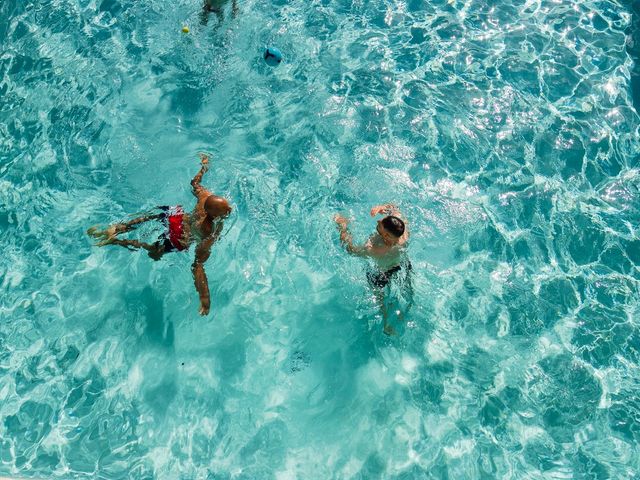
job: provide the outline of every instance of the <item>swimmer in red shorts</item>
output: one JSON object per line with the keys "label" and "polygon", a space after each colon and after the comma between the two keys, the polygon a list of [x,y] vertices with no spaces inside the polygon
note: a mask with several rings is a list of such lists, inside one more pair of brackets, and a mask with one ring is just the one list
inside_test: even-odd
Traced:
{"label": "swimmer in red shorts", "polygon": [[[153,260],[158,260],[166,253],[185,250],[193,243],[197,242],[192,270],[196,289],[200,298],[200,315],[207,315],[210,308],[210,297],[207,279],[204,269],[204,263],[209,258],[211,248],[222,232],[224,219],[231,213],[231,207],[226,199],[214,194],[202,187],[200,183],[204,174],[208,169],[209,159],[207,155],[201,154],[201,168],[191,181],[192,191],[197,200],[196,206],[190,214],[185,212],[181,206],[165,206],[157,207],[160,212],[145,215],[124,223],[112,225],[105,229],[91,228],[86,232],[94,238],[99,239],[98,246],[119,245],[133,250],[143,248]],[[156,242],[151,244],[131,239],[121,239],[117,235],[134,230],[138,225],[153,220],[161,221],[166,229]]]}

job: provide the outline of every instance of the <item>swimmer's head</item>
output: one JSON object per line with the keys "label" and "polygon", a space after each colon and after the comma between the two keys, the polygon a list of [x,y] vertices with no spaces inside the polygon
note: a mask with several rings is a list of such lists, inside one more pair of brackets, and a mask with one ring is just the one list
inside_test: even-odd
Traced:
{"label": "swimmer's head", "polygon": [[228,215],[231,211],[231,207],[225,198],[215,195],[210,195],[206,200],[204,204],[204,208],[207,213],[211,217],[223,217]]}
{"label": "swimmer's head", "polygon": [[399,218],[395,216],[388,216],[378,221],[377,232],[384,238],[389,240],[394,241],[400,238],[404,234],[405,230],[405,225],[403,221]]}

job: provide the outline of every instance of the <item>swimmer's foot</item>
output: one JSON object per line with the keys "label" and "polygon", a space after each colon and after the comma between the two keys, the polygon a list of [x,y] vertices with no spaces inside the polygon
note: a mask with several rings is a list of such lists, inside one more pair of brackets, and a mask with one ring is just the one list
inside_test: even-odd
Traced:
{"label": "swimmer's foot", "polygon": [[97,226],[93,226],[95,227],[91,227],[87,230],[87,234],[92,237],[94,238],[98,238],[102,232]]}
{"label": "swimmer's foot", "polygon": [[394,336],[396,335],[396,331],[392,325],[386,324],[383,329],[384,334],[388,336]]}
{"label": "swimmer's foot", "polygon": [[123,225],[117,224],[106,228],[108,229],[101,230],[96,227],[92,227],[87,230],[87,234],[96,239],[101,240],[95,246],[103,246],[111,244],[116,240],[116,235],[121,232],[126,231],[126,227]]}

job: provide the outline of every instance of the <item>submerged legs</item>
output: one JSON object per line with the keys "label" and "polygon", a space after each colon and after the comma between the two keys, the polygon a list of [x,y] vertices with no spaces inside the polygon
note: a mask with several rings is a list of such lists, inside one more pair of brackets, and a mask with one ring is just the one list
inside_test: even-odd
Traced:
{"label": "submerged legs", "polygon": [[115,245],[119,245],[129,249],[137,249],[141,248],[147,250],[153,259],[158,253],[162,254],[157,244],[150,244],[134,240],[118,239],[117,235],[133,230],[140,224],[153,220],[158,220],[162,218],[164,214],[160,214],[149,214],[141,216],[127,222],[119,223],[110,226],[105,229],[100,229],[97,227],[92,227],[87,230],[88,235],[98,240],[96,246]]}
{"label": "submerged legs", "polygon": [[383,319],[383,332],[387,335],[395,335],[396,333],[395,329],[388,321],[388,309],[385,300],[385,294],[384,289],[375,289],[374,293],[376,300],[381,312]]}

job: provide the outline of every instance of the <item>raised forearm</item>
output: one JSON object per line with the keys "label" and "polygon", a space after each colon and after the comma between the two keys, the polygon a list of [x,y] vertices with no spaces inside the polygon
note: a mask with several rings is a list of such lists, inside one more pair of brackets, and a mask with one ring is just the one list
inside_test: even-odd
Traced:
{"label": "raised forearm", "polygon": [[191,185],[194,189],[200,186],[200,183],[204,174],[205,174],[208,169],[208,165],[203,165],[200,170],[193,178],[191,181]]}
{"label": "raised forearm", "polygon": [[340,227],[340,238],[341,242],[345,247],[348,250],[353,247],[353,239],[351,234],[346,227],[342,227],[341,229]]}
{"label": "raised forearm", "polygon": [[362,247],[358,247],[353,245],[353,239],[351,234],[346,227],[340,228],[340,238],[341,242],[345,248],[348,253],[356,255],[362,255],[364,250]]}

